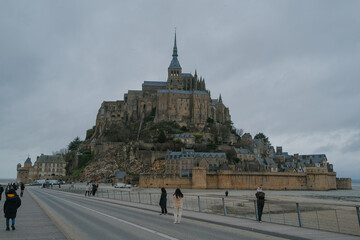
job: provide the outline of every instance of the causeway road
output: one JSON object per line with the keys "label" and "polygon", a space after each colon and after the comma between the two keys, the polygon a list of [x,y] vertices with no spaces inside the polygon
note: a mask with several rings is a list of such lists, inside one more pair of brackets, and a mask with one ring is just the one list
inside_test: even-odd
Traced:
{"label": "causeway road", "polygon": [[157,206],[122,201],[97,197],[87,197],[77,194],[36,187],[27,187],[16,220],[16,231],[6,231],[0,224],[0,240],[26,239],[30,240],[51,239],[62,240],[69,239],[80,240],[84,239],[89,240],[93,239],[100,240],[125,239],[129,240],[136,239],[214,239],[266,239],[316,239],[323,240],[341,239],[345,240],[360,239],[356,236],[328,232],[269,223],[259,223],[252,220],[188,211],[184,211],[183,218],[180,224],[173,224],[172,208],[168,209],[170,215],[159,215],[159,207]]}

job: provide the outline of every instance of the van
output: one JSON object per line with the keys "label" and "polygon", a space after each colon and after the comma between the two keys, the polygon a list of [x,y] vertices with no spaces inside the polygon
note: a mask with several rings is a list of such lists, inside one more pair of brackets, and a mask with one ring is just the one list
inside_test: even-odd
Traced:
{"label": "van", "polygon": [[129,184],[121,183],[117,183],[115,186],[115,188],[131,188],[131,185]]}

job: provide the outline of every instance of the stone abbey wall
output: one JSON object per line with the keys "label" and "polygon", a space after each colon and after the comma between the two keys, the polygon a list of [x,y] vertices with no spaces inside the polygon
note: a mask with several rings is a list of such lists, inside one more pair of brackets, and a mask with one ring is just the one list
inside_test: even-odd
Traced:
{"label": "stone abbey wall", "polygon": [[[140,177],[139,187],[149,187],[154,188],[165,187],[174,188],[178,187],[185,188],[208,189],[237,189],[241,190],[250,189],[255,189],[260,185],[262,185],[264,189],[271,190],[333,190],[337,189],[336,173],[321,172],[311,173],[282,173],[260,172],[234,172],[229,170],[210,173],[205,170],[206,169],[197,168],[193,169],[193,174],[192,178],[183,178],[173,175],[163,175],[159,174],[155,175],[149,174],[142,174]],[[343,183],[342,187],[351,187],[351,182],[343,180],[341,183]]]}

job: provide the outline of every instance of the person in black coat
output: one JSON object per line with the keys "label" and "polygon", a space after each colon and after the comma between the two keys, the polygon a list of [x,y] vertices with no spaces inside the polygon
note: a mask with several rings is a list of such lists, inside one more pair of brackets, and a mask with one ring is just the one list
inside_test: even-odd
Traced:
{"label": "person in black coat", "polygon": [[15,190],[14,189],[10,189],[7,194],[6,196],[6,200],[3,208],[6,220],[6,230],[8,231],[10,230],[9,225],[9,221],[11,217],[12,221],[12,225],[11,226],[12,230],[15,230],[15,220],[17,212],[17,210],[21,205],[21,200],[19,196],[17,195]]}
{"label": "person in black coat", "polygon": [[262,186],[259,186],[257,189],[257,193],[255,194],[257,201],[258,218],[258,221],[261,222],[262,222],[262,215],[264,206],[265,198],[265,193],[263,191]]}
{"label": "person in black coat", "polygon": [[161,208],[161,212],[162,211],[160,215],[166,215],[167,213],[167,193],[164,187],[162,187],[161,190],[162,193],[161,194],[160,200],[159,204]]}
{"label": "person in black coat", "polygon": [[0,184],[0,202],[2,198],[2,194],[4,190],[3,186]]}
{"label": "person in black coat", "polygon": [[21,182],[20,187],[21,191],[20,196],[23,197],[23,195],[25,187],[24,183]]}

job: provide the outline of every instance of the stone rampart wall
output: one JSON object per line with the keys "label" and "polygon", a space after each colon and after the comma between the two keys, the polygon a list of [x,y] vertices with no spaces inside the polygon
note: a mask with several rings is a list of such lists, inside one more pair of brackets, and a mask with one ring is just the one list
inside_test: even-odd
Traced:
{"label": "stone rampart wall", "polygon": [[192,188],[191,179],[192,178],[182,178],[178,176],[174,175],[162,174],[141,174],[140,177],[139,181],[139,185],[140,187],[149,188],[159,188],[163,187],[168,188]]}
{"label": "stone rampart wall", "polygon": [[200,169],[194,169],[192,178],[181,178],[177,176],[170,175],[160,175],[142,174],[140,177],[140,187],[160,187],[164,186],[171,187],[178,187],[189,188],[212,189],[255,189],[260,185],[262,185],[264,189],[271,190],[327,190],[336,189],[336,173],[281,173],[259,172],[243,172],[221,171],[210,173]]}
{"label": "stone rampart wall", "polygon": [[336,185],[337,189],[344,190],[351,190],[352,188],[351,178],[336,178]]}

